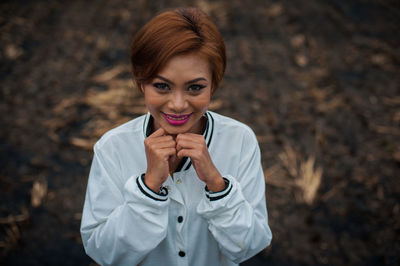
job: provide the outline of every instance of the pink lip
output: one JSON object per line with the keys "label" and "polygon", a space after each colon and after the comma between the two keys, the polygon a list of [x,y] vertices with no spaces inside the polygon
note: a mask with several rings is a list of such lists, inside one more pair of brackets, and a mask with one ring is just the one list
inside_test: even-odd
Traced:
{"label": "pink lip", "polygon": [[168,123],[174,126],[179,126],[185,124],[190,118],[192,114],[182,115],[164,114],[166,113],[161,112],[162,116],[165,118]]}

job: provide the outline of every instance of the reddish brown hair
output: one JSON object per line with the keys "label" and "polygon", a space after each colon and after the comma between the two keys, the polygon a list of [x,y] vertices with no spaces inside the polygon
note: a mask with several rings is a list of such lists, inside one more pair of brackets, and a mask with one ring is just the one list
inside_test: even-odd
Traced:
{"label": "reddish brown hair", "polygon": [[136,35],[131,48],[131,60],[133,77],[139,88],[143,84],[150,82],[172,57],[177,55],[186,54],[194,52],[205,58],[209,63],[210,69],[212,73],[212,79],[213,91],[217,88],[224,74],[226,65],[226,58],[225,45],[221,35],[216,27],[209,17],[197,8],[180,8],[178,9],[161,13],[149,21]]}

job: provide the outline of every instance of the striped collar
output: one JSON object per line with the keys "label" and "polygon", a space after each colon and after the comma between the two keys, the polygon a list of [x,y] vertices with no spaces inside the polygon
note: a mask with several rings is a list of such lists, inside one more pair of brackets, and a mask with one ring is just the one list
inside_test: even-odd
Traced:
{"label": "striped collar", "polygon": [[[214,119],[211,114],[211,113],[207,111],[204,116],[205,116],[207,120],[205,128],[202,134],[204,136],[207,146],[207,148],[209,148],[211,143],[214,131]],[[143,124],[143,133],[145,138],[149,136],[150,135],[152,131],[153,121],[154,120],[150,113],[146,113]],[[186,157],[184,157],[179,165],[175,171],[175,172],[179,172],[183,170],[185,171],[189,169],[192,164],[190,158]]]}

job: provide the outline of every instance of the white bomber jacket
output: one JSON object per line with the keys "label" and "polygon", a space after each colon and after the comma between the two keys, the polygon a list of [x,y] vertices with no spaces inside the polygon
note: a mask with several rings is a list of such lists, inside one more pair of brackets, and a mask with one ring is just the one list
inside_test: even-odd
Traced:
{"label": "white bomber jacket", "polygon": [[142,176],[147,170],[144,143],[144,138],[150,134],[152,117],[148,114],[136,118],[106,133],[94,146],[94,156],[89,177],[81,225],[81,234],[86,253],[98,263],[102,265],[164,265],[183,266],[236,265],[256,254],[270,244],[272,236],[268,223],[265,195],[265,183],[260,158],[260,151],[255,135],[249,127],[233,119],[208,111],[206,115],[207,125],[203,133],[214,164],[224,178],[227,185],[223,191],[215,193],[205,190],[205,183],[199,180],[189,158],[184,158],[173,176],[169,176],[159,193],[155,193],[144,185]]}

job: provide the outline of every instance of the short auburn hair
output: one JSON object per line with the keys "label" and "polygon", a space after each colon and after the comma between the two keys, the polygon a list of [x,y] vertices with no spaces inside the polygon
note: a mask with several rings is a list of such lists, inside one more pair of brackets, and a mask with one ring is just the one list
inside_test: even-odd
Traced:
{"label": "short auburn hair", "polygon": [[212,90],[217,89],[225,71],[226,65],[226,54],[224,41],[220,33],[215,25],[205,13],[196,8],[180,8],[163,12],[153,18],[136,34],[131,47],[131,60],[133,77],[138,87],[151,81],[173,56],[196,53],[206,59],[209,64],[210,70],[212,74]]}

